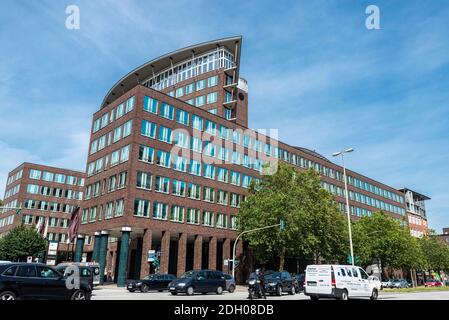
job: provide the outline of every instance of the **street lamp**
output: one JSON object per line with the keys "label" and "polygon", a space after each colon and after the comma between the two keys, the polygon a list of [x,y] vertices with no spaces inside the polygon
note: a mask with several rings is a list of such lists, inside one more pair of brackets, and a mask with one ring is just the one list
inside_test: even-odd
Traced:
{"label": "street lamp", "polygon": [[351,221],[350,217],[349,200],[349,195],[347,183],[346,169],[345,168],[344,155],[347,153],[353,152],[355,150],[352,148],[350,148],[343,151],[333,153],[332,156],[336,157],[341,155],[342,161],[343,171],[343,175],[345,188],[346,208],[348,224],[349,235],[350,249],[352,266],[355,262],[354,259],[353,247],[352,238]]}

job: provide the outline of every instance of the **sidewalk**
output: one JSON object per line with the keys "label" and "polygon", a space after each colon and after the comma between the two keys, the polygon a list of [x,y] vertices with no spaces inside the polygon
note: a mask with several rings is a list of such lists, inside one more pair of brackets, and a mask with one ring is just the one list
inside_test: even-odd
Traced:
{"label": "sidewalk", "polygon": [[[117,284],[113,283],[109,284],[107,284],[94,286],[94,290],[105,290],[103,289],[112,290],[126,290],[126,287],[117,287]],[[237,285],[235,291],[236,292],[247,292],[248,288],[247,286],[241,285]]]}

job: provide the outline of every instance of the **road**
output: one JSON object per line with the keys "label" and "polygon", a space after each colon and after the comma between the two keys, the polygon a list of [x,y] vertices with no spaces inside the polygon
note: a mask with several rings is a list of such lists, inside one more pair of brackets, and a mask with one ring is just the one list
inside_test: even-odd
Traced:
{"label": "road", "polygon": [[[231,294],[226,292],[221,295],[211,294],[204,295],[200,294],[196,294],[192,296],[180,295],[174,296],[166,292],[156,292],[142,293],[138,292],[132,293],[123,288],[118,288],[114,286],[98,287],[93,291],[92,300],[206,300],[247,300],[248,295],[245,287],[241,287]],[[435,291],[431,292],[396,293],[389,293],[381,292],[379,296],[379,300],[449,300],[449,291]],[[275,296],[267,296],[267,300],[311,300],[302,293],[301,294],[291,295],[285,294],[281,297]]]}

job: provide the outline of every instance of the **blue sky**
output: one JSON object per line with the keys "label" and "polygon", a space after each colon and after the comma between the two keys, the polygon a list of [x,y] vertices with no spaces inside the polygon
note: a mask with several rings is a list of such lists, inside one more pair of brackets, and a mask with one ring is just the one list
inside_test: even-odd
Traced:
{"label": "blue sky", "polygon": [[[347,158],[348,166],[355,171],[395,187],[407,187],[430,196],[428,211],[430,226],[440,232],[442,227],[449,226],[447,215],[449,207],[449,36],[449,9],[445,0],[419,1],[378,0],[360,1],[190,1],[45,1],[3,0],[0,15],[0,129],[0,194],[3,195],[7,173],[22,162],[27,161],[84,170],[92,115],[98,108],[105,94],[120,77],[150,59],[185,46],[213,39],[237,35],[243,35],[241,75],[249,81],[250,128],[280,128],[280,139],[288,143],[313,149],[326,156],[342,148],[353,147],[357,150]],[[365,9],[370,3],[380,7],[381,30],[365,29]],[[78,5],[81,12],[81,30],[67,30],[65,8],[72,4]]]}

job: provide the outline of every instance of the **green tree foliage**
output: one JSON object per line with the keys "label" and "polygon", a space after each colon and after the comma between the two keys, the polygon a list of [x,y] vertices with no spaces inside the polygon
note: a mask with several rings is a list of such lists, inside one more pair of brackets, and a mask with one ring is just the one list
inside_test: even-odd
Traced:
{"label": "green tree foliage", "polygon": [[24,225],[13,228],[7,235],[0,239],[0,258],[4,260],[19,261],[26,261],[27,256],[35,256],[45,250],[46,246],[46,240],[33,228],[25,227]]}
{"label": "green tree foliage", "polygon": [[381,211],[373,213],[371,216],[366,216],[353,223],[354,254],[360,257],[363,265],[369,265],[379,259],[383,267],[402,268],[418,268],[422,266],[423,262],[423,253],[416,239],[411,236],[408,228],[404,226],[396,219]]}
{"label": "green tree foliage", "polygon": [[428,270],[432,270],[436,272],[442,271],[449,272],[449,247],[439,239],[433,235],[429,235],[419,239],[419,244],[422,250],[425,254],[423,268]]}
{"label": "green tree foliage", "polygon": [[299,255],[309,256],[313,255],[317,259],[336,260],[344,256],[347,251],[347,236],[344,217],[341,213],[332,195],[321,187],[319,174],[312,170],[301,172],[281,162],[275,174],[262,176],[261,182],[251,185],[247,199],[242,205],[238,217],[238,223],[240,232],[279,223],[282,218],[285,223],[285,231],[278,228],[273,228],[252,233],[248,233],[245,238],[254,249],[258,260],[264,262],[275,257],[279,257],[279,270],[283,269],[286,256],[295,256]]}

